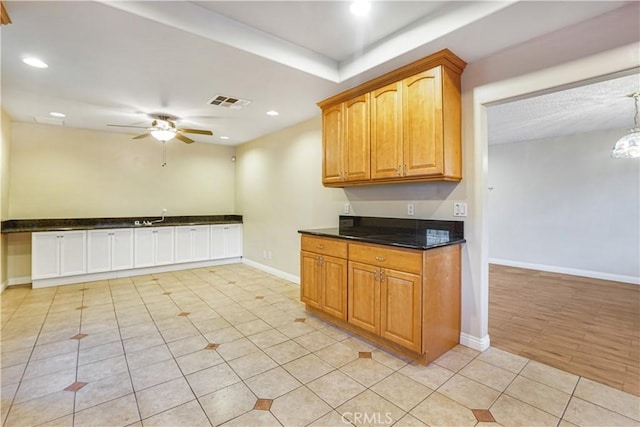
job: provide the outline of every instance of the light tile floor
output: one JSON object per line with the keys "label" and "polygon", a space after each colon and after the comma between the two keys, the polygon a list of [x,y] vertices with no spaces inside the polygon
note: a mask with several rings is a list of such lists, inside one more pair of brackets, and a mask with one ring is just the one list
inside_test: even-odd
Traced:
{"label": "light tile floor", "polygon": [[1,295],[1,380],[2,422],[4,426],[242,426],[341,426],[345,425],[446,426],[590,426],[640,426],[640,398],[494,348],[481,353],[459,345],[427,368],[410,363],[307,314],[299,300],[299,286],[241,264],[216,267],[35,290],[26,287],[10,288]]}

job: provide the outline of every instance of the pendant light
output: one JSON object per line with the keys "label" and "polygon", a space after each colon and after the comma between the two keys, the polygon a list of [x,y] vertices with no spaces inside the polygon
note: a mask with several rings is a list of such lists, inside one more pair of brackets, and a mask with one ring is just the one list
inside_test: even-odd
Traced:
{"label": "pendant light", "polygon": [[629,129],[628,133],[618,140],[614,146],[611,155],[612,158],[640,158],[640,128],[638,122],[638,101],[640,97],[640,92],[636,92],[627,96],[634,98],[635,105],[634,128]]}

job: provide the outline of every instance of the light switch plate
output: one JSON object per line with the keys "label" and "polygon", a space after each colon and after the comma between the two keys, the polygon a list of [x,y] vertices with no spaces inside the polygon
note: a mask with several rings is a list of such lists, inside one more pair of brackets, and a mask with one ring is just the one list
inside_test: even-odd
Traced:
{"label": "light switch plate", "polygon": [[343,210],[343,214],[349,214],[350,212],[350,204],[348,203],[344,203]]}
{"label": "light switch plate", "polygon": [[456,217],[466,217],[467,215],[467,204],[463,202],[456,202],[454,203],[453,212],[453,216]]}

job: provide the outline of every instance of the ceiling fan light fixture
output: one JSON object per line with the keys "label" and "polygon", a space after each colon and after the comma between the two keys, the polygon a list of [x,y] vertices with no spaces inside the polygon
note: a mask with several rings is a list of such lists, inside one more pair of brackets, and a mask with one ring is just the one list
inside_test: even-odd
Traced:
{"label": "ceiling fan light fixture", "polygon": [[640,158],[640,128],[638,122],[638,101],[640,97],[640,92],[636,92],[627,96],[634,98],[635,107],[634,124],[634,128],[630,129],[628,133],[619,139],[614,146],[611,155],[612,158]]}
{"label": "ceiling fan light fixture", "polygon": [[36,68],[48,68],[48,64],[38,58],[32,57],[24,57],[22,61],[26,64]]}
{"label": "ceiling fan light fixture", "polygon": [[153,137],[162,142],[166,142],[174,138],[176,133],[175,131],[164,129],[155,129],[150,132]]}

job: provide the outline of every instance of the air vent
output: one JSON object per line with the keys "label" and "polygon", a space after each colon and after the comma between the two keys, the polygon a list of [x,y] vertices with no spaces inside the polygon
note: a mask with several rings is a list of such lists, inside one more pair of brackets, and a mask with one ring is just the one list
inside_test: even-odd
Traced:
{"label": "air vent", "polygon": [[225,108],[236,109],[241,109],[248,105],[253,101],[249,100],[243,99],[236,97],[232,97],[224,95],[217,95],[213,100],[209,102],[212,106],[213,105]]}

